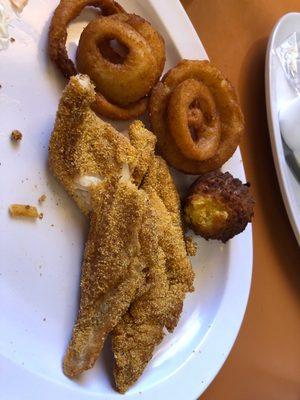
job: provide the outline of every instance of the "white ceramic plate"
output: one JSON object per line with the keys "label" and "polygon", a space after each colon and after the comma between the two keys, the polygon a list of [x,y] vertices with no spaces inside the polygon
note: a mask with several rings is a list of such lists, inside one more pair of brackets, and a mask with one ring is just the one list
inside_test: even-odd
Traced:
{"label": "white ceramic plate", "polygon": [[295,92],[286,79],[275,50],[279,46],[294,32],[300,32],[300,13],[289,13],[282,17],[276,25],[270,37],[268,46],[266,62],[266,99],[268,120],[273,156],[280,187],[285,206],[293,229],[297,240],[300,246],[300,185],[290,167],[281,135],[279,121],[279,112],[282,106],[291,100],[296,97]]}
{"label": "white ceramic plate", "polygon": [[[196,276],[194,293],[187,296],[181,319],[174,333],[165,337],[163,342],[156,350],[152,360],[140,380],[123,396],[116,393],[112,386],[111,369],[112,360],[108,343],[94,369],[86,373],[79,382],[70,380],[62,374],[61,361],[69,339],[76,312],[81,259],[86,232],[87,222],[61,187],[50,175],[47,168],[47,148],[61,91],[65,83],[48,60],[46,43],[49,21],[58,1],[30,0],[21,17],[11,22],[10,31],[16,42],[10,45],[9,49],[0,53],[0,118],[1,122],[0,141],[0,186],[1,190],[0,215],[1,238],[0,243],[0,377],[1,399],[10,400],[66,400],[117,399],[194,399],[203,392],[222,366],[235,340],[246,308],[252,274],[252,242],[251,227],[226,245],[199,240],[199,254],[192,259]],[[149,19],[163,34],[166,41],[168,64],[166,68],[173,66],[182,58],[202,59],[207,57],[199,39],[178,0],[125,0],[120,2],[125,8]],[[45,192],[47,199],[39,209],[44,212],[44,220],[33,222],[13,220],[8,216],[8,206],[12,203],[37,204],[38,197]],[[89,13],[84,13],[69,30],[69,49],[74,52],[81,28]],[[238,150],[224,168],[245,181],[241,155]],[[9,134],[14,128],[23,131],[23,141],[16,147],[10,143]],[[181,188],[186,187],[191,179],[177,173],[176,178]]]}

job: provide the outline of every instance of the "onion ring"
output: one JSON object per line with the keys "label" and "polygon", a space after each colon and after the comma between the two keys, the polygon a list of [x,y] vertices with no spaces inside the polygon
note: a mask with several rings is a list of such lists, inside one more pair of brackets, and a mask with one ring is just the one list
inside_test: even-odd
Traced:
{"label": "onion ring", "polygon": [[[94,110],[104,116],[114,119],[129,119],[137,117],[146,111],[148,102],[146,97],[159,79],[163,70],[165,62],[165,49],[164,42],[160,34],[152,28],[151,24],[135,14],[117,14],[111,16],[94,20],[85,28],[81,36],[77,52],[77,67],[80,72],[89,75],[94,82],[98,93],[98,97],[94,106]],[[108,42],[116,40],[127,48],[127,54],[123,57],[113,51]]]}
{"label": "onion ring", "polygon": [[[127,23],[123,23],[115,18],[107,17],[96,19],[89,23],[81,35],[77,51],[77,55],[76,59],[79,72],[90,76],[95,85],[97,90],[108,100],[118,105],[123,106],[134,102],[146,96],[155,84],[157,74],[153,64],[155,65],[155,59],[147,42],[138,32]],[[124,45],[129,49],[128,55],[121,64],[116,64],[111,62],[104,57],[99,50],[98,44],[108,39],[115,39]]]}
{"label": "onion ring", "polygon": [[100,9],[103,15],[111,15],[117,13],[123,13],[124,9],[119,4],[112,0],[61,0],[53,15],[50,26],[48,48],[49,46],[49,54],[51,59],[61,71],[65,77],[69,78],[77,73],[74,63],[69,58],[66,48],[67,32],[67,28],[71,21],[77,17],[86,6],[92,6]]}
{"label": "onion ring", "polygon": [[[232,156],[238,145],[242,134],[244,131],[244,118],[233,87],[228,80],[225,79],[219,70],[207,61],[203,61],[183,60],[166,74],[162,81],[158,83],[152,92],[149,107],[151,121],[153,130],[157,137],[159,150],[168,163],[177,169],[185,173],[192,174],[200,174],[218,169]],[[213,98],[215,103],[221,128],[219,141],[217,150],[213,156],[204,160],[195,159],[193,150],[198,150],[188,146],[191,144],[187,135],[185,122],[189,120],[191,124],[197,127],[203,123],[200,119],[204,117],[199,111],[199,104],[192,104],[194,109],[188,112],[188,116],[184,120],[176,114],[178,110],[175,103],[175,100],[171,101],[173,95],[181,91],[185,91],[191,83],[184,84],[185,89],[178,87],[187,80],[197,80],[206,86]],[[185,131],[181,132],[181,137],[176,137],[176,142],[174,137],[179,131],[171,133],[170,128],[174,128],[175,122],[172,125],[172,118],[179,120],[182,129],[182,123]],[[186,156],[188,149],[192,149],[188,157]],[[184,109],[179,111],[184,114]],[[192,95],[189,100],[194,97]],[[187,107],[185,111],[187,114]]]}
{"label": "onion ring", "polygon": [[[201,161],[213,157],[217,150],[219,145],[221,134],[221,129],[220,120],[213,97],[208,89],[202,82],[192,79],[187,79],[175,88],[169,102],[168,111],[168,121],[170,132],[183,155],[188,158]],[[194,102],[197,102],[198,107],[190,108]],[[192,129],[195,137],[190,136]]]}

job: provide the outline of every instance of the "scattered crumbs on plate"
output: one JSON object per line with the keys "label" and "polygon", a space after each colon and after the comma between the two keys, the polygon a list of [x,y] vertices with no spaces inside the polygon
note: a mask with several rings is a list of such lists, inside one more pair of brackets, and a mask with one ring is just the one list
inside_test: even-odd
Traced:
{"label": "scattered crumbs on plate", "polygon": [[11,43],[14,43],[16,41],[15,38],[11,37],[10,40]]}
{"label": "scattered crumbs on plate", "polygon": [[44,214],[42,213],[43,212],[39,213],[39,219],[41,219],[42,221]]}
{"label": "scattered crumbs on plate", "polygon": [[13,130],[11,133],[11,139],[13,142],[17,142],[21,141],[23,136],[21,132],[18,130]]}
{"label": "scattered crumbs on plate", "polygon": [[44,194],[40,196],[38,200],[39,204],[43,203],[46,199],[47,196]]}

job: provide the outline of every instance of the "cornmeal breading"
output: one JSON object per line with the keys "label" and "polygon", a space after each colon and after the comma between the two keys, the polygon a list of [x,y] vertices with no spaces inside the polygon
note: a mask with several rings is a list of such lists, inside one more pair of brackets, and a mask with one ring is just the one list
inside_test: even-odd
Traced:
{"label": "cornmeal breading", "polygon": [[154,260],[152,253],[144,250],[149,241],[144,238],[152,235],[152,229],[155,233],[154,219],[150,220],[151,226],[145,220],[151,216],[151,210],[148,197],[143,191],[139,191],[131,182],[122,182],[115,179],[104,184],[100,189],[95,185],[91,190],[92,206],[90,229],[85,251],[81,280],[81,296],[79,312],[72,336],[64,361],[64,373],[71,377],[76,376],[85,370],[93,366],[101,351],[105,339],[108,334],[115,326],[126,311],[144,280],[144,269],[152,269]]}
{"label": "cornmeal breading", "polygon": [[154,135],[146,129],[141,121],[136,121],[131,124],[129,128],[128,133],[130,139],[130,143],[134,146],[137,151],[137,155],[135,163],[135,167],[132,174],[133,179],[137,186],[141,186],[140,185],[148,170],[150,163],[153,159],[156,142],[156,136]]}
{"label": "cornmeal breading", "polygon": [[129,179],[130,172],[136,164],[136,150],[125,136],[116,131],[110,124],[106,123],[96,116],[90,107],[95,98],[94,88],[87,76],[79,75],[71,78],[63,93],[57,113],[56,121],[49,148],[49,164],[54,174],[60,181],[86,215],[90,210],[86,193],[84,178],[88,177],[89,181],[97,183],[108,177],[125,175],[125,179]]}
{"label": "cornmeal breading", "polygon": [[148,285],[144,293],[132,303],[128,311],[113,331],[112,336],[112,343],[115,360],[114,376],[118,391],[123,393],[139,378],[153,354],[155,348],[162,340],[164,336],[164,327],[171,331],[176,327],[182,308],[186,292],[193,290],[193,282],[194,274],[187,254],[181,226],[180,209],[180,201],[167,166],[160,157],[155,157],[150,164],[150,168],[143,182],[142,187],[149,196],[150,202],[155,211],[155,217],[158,235],[158,242],[161,252],[161,264],[156,266],[152,273],[152,279],[143,285]]}
{"label": "cornmeal breading", "polygon": [[117,389],[124,393],[140,376],[151,358],[156,346],[163,340],[165,328],[171,331],[176,327],[186,293],[193,290],[193,272],[187,255],[182,229],[179,197],[166,163],[154,154],[156,138],[140,121],[135,121],[129,128],[128,139],[96,116],[90,107],[95,98],[94,88],[87,76],[79,75],[71,78],[64,92],[58,109],[56,122],[49,148],[49,160],[52,171],[81,209],[90,219],[90,228],[85,250],[81,279],[80,305],[77,318],[63,364],[65,374],[72,378],[94,365],[100,353],[107,335],[112,331],[112,343],[115,360],[114,373]]}

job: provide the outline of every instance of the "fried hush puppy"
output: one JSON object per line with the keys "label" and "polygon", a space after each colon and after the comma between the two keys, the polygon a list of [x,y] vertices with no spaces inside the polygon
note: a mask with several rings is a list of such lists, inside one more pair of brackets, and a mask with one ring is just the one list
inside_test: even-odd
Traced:
{"label": "fried hush puppy", "polygon": [[249,190],[249,184],[243,184],[239,179],[235,178],[228,172],[224,173],[218,171],[214,171],[201,176],[193,183],[188,192],[184,201],[184,219],[188,226],[197,234],[207,239],[214,239],[219,240],[225,243],[230,239],[244,230],[253,217],[254,200]]}

